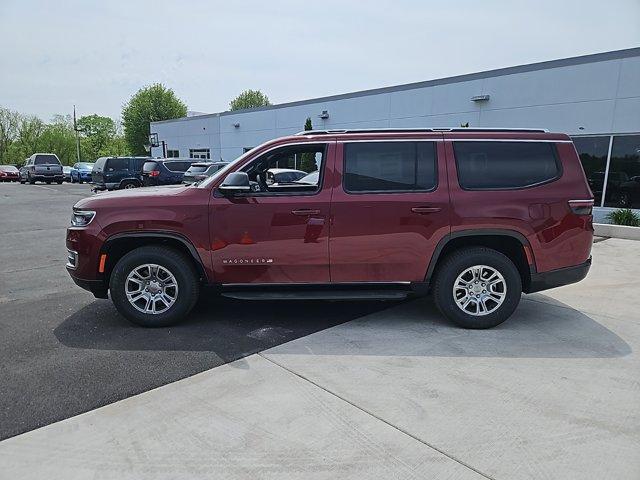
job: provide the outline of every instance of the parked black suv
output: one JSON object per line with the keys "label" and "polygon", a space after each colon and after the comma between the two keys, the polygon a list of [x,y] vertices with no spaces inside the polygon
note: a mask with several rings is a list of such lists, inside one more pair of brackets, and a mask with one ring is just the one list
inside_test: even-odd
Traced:
{"label": "parked black suv", "polygon": [[149,157],[101,157],[95,162],[92,172],[92,182],[95,186],[95,190],[109,190],[135,188],[142,186],[142,167]]}
{"label": "parked black suv", "polygon": [[143,186],[172,185],[182,183],[184,174],[196,160],[168,159],[156,159],[146,161],[143,166],[142,174]]}

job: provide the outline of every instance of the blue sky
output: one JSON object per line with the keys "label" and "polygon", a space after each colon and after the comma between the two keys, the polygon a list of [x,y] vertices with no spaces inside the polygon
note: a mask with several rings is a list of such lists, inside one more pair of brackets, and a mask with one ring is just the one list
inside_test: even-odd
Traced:
{"label": "blue sky", "polygon": [[230,99],[245,88],[261,89],[276,103],[329,95],[585,54],[640,46],[640,0],[526,1],[335,1],[168,1],[72,0],[62,1],[0,0],[0,106],[39,116],[47,120],[56,113],[70,113],[75,102],[80,114],[97,113],[119,118],[122,105],[141,86],[159,81],[171,87],[193,110],[211,112],[226,110]]}

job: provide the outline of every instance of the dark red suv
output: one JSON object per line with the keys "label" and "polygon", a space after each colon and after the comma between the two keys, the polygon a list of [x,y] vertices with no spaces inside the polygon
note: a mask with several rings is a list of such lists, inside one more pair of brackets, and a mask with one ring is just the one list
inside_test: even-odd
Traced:
{"label": "dark red suv", "polygon": [[[67,231],[68,271],[76,283],[103,299],[110,295],[118,310],[131,321],[144,326],[165,326],[184,319],[197,301],[201,286],[214,286],[220,294],[241,299],[398,299],[431,291],[442,314],[466,328],[487,328],[500,324],[513,313],[523,292],[529,293],[579,281],[587,275],[591,261],[593,198],[572,141],[567,135],[529,129],[460,129],[311,131],[270,141],[248,152],[198,185],[140,189],[109,193],[81,200],[73,208],[72,225]],[[290,182],[267,182],[267,171],[276,168],[296,169],[308,174]]]}

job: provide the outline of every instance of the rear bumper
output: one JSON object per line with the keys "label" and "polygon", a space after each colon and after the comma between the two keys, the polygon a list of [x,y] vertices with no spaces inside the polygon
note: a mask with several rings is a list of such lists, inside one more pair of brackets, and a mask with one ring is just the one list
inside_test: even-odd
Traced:
{"label": "rear bumper", "polygon": [[525,293],[533,293],[553,288],[578,282],[586,277],[591,266],[592,261],[591,256],[587,261],[579,265],[553,270],[546,272],[532,274],[529,286]]}
{"label": "rear bumper", "polygon": [[64,174],[33,174],[32,173],[31,178],[35,180],[61,180],[65,179]]}

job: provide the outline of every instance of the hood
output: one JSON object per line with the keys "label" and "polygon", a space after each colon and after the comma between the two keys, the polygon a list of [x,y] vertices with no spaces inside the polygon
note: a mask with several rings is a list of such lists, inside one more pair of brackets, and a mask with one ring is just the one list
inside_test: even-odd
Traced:
{"label": "hood", "polygon": [[151,204],[156,205],[161,204],[178,196],[187,195],[193,195],[197,189],[189,186],[181,185],[169,185],[171,186],[145,187],[120,190],[109,192],[99,193],[87,198],[81,200],[75,204],[74,208],[89,209],[96,209],[108,207],[127,207],[147,205]]}

